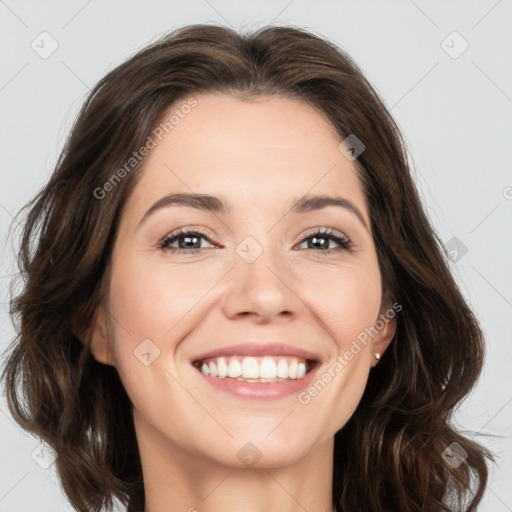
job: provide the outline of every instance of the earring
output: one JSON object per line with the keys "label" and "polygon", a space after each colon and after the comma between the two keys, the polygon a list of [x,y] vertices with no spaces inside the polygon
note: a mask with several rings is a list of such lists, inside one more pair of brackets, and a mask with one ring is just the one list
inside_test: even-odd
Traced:
{"label": "earring", "polygon": [[378,352],[374,351],[373,353],[375,358],[377,361],[378,363],[379,361],[381,357],[381,356]]}

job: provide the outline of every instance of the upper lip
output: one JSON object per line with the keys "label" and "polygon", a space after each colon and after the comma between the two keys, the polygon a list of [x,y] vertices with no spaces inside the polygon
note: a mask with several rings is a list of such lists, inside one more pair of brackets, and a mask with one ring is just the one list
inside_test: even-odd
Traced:
{"label": "upper lip", "polygon": [[198,362],[206,359],[223,356],[231,356],[235,355],[261,357],[264,356],[280,355],[293,356],[307,360],[318,362],[321,358],[316,354],[289,344],[279,343],[246,342],[227,346],[206,352],[194,357],[192,362]]}

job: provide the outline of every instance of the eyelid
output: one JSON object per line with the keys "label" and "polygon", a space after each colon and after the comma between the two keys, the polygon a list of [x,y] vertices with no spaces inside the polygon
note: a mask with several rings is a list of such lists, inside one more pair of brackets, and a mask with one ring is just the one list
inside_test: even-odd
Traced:
{"label": "eyelid", "polygon": [[300,234],[299,241],[305,240],[304,239],[316,234],[335,235],[350,241],[350,238],[344,233],[340,231],[330,227],[324,226],[319,226],[308,229],[304,234]]}

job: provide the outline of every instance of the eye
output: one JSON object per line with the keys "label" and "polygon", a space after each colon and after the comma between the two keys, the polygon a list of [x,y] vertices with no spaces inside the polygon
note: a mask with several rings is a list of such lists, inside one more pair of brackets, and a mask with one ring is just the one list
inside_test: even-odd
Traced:
{"label": "eye", "polygon": [[[323,228],[320,230],[316,231],[304,238],[300,245],[307,243],[308,245],[307,249],[311,249],[315,252],[322,252],[330,254],[330,253],[344,250],[349,252],[353,252],[354,244],[350,239],[341,233],[329,228]],[[336,248],[329,248],[329,241],[333,241],[341,247]],[[320,248],[320,250],[315,250],[315,248]]]}
{"label": "eye", "polygon": [[[315,231],[304,238],[300,245],[307,243],[308,247],[300,247],[317,252],[322,252],[328,254],[335,252],[342,251],[353,252],[354,245],[350,239],[341,233],[329,228],[323,228],[320,230]],[[184,253],[193,254],[199,252],[206,248],[201,247],[201,239],[208,241],[211,244],[209,237],[201,231],[184,229],[164,237],[159,244],[159,248],[166,252],[177,253]],[[331,241],[335,242],[339,247],[332,248],[328,245]],[[172,246],[177,242],[178,247]]]}
{"label": "eye", "polygon": [[[210,241],[206,234],[197,230],[180,230],[179,232],[165,236],[158,245],[162,250],[171,252],[172,253],[196,253],[201,251],[204,247],[200,247],[201,243],[201,239],[206,239],[209,243]],[[174,247],[171,245],[178,241],[178,247]]]}

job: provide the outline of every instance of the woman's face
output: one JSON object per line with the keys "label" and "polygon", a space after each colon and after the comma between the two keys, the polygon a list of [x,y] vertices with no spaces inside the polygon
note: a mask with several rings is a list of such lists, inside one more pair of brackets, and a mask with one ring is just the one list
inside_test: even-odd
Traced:
{"label": "woman's face", "polygon": [[[379,318],[381,302],[381,278],[365,199],[355,171],[354,162],[344,156],[332,127],[317,111],[302,103],[277,96],[251,103],[221,95],[196,95],[197,104],[158,140],[146,158],[142,174],[123,210],[112,256],[108,290],[94,330],[92,349],[98,361],[115,365],[134,407],[134,419],[139,443],[156,454],[171,449],[174,456],[241,467],[255,463],[268,467],[287,465],[328,444],[357,408],[374,361],[372,349],[382,353],[392,337],[395,322],[390,321],[373,336],[363,335]],[[312,196],[342,197],[345,205],[315,205],[294,210],[294,205]],[[167,197],[173,194],[202,194],[218,199],[177,204]],[[242,369],[247,379],[267,374],[272,382],[253,382],[236,378]],[[181,229],[194,233],[176,236]],[[181,106],[175,104],[165,119]],[[216,208],[222,200],[226,210]]]}

